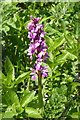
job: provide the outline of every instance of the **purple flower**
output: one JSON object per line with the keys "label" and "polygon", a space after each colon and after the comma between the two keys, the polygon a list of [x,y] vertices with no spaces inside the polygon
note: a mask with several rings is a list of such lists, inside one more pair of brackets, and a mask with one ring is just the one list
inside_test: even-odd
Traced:
{"label": "purple flower", "polygon": [[28,36],[29,39],[30,37],[30,42],[32,43],[29,44],[28,55],[30,56],[30,60],[33,60],[33,56],[35,53],[35,60],[36,60],[33,67],[35,68],[33,69],[34,68],[29,69],[32,71],[30,75],[32,75],[31,79],[36,79],[36,73],[37,75],[39,70],[40,71],[43,77],[47,77],[48,76],[48,72],[47,68],[49,67],[43,67],[42,64],[44,61],[46,63],[47,62],[47,58],[49,58],[48,52],[46,52],[46,51],[48,47],[46,44],[46,42],[44,38],[46,33],[47,32],[44,32],[43,28],[44,28],[43,24],[39,24],[40,17],[39,19],[39,17],[37,18],[33,18],[31,15],[30,17],[32,20],[33,21],[29,23],[27,28],[29,29]]}
{"label": "purple flower", "polygon": [[79,82],[80,80],[80,79],[79,75],[74,75],[75,80],[74,78],[73,82]]}
{"label": "purple flower", "polygon": [[31,21],[29,24],[28,22],[28,27],[27,28],[31,30],[32,28],[33,30],[34,25]]}
{"label": "purple flower", "polygon": [[42,58],[45,54],[42,50],[37,56],[38,58]]}
{"label": "purple flower", "polygon": [[36,76],[34,74],[31,78],[32,80],[36,79]]}
{"label": "purple flower", "polygon": [[47,59],[44,59],[44,63],[48,62],[47,61]]}
{"label": "purple flower", "polygon": [[3,59],[5,62],[6,58],[6,57],[4,57]]}
{"label": "purple flower", "polygon": [[35,53],[35,45],[34,44],[30,44],[28,51],[28,55],[31,55]]}

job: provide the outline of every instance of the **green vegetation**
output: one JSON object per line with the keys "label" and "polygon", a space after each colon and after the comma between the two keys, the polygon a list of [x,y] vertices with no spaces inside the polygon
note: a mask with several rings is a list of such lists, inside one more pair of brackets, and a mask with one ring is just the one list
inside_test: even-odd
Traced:
{"label": "green vegetation", "polygon": [[[58,120],[62,120],[62,118],[66,119],[74,119],[72,118],[79,120],[80,118],[80,63],[80,40],[79,31],[80,23],[79,25],[80,17],[79,2],[38,2],[3,2],[2,5],[2,12],[1,10],[2,18],[2,27],[0,28],[2,31],[2,37],[3,37],[1,41],[2,47],[2,72],[0,72],[0,78],[2,75],[2,114],[1,118],[12,118],[16,119],[25,118],[29,118],[29,120],[32,118],[42,118],[43,120],[47,120],[50,118],[54,118]],[[43,114],[40,114],[40,112],[38,100],[38,78],[35,80],[31,80],[30,73],[31,72],[29,68],[31,67],[31,63],[27,54],[27,50],[29,46],[28,31],[27,27],[29,22],[30,22],[30,14],[34,17],[40,17],[41,19],[40,23],[44,23],[44,31],[47,32],[45,35],[46,44],[48,45],[48,52],[50,57],[45,65],[49,67],[49,76],[46,78],[42,78],[43,90],[42,88],[43,98],[43,104],[44,110]],[[1,94],[1,89],[0,92]]]}

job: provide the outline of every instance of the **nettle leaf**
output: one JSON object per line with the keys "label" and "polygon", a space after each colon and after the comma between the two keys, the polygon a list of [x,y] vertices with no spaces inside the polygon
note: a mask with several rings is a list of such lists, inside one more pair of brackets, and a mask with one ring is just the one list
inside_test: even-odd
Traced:
{"label": "nettle leaf", "polygon": [[34,99],[35,91],[34,91],[32,92],[31,92],[27,94],[26,94],[21,98],[20,102],[22,106],[23,107],[29,103]]}
{"label": "nettle leaf", "polygon": [[35,118],[42,118],[42,117],[38,111],[38,110],[35,109],[30,107],[26,107],[25,110],[25,111],[28,115],[28,117]]}
{"label": "nettle leaf", "polygon": [[5,70],[7,74],[7,81],[10,85],[11,80],[14,81],[15,77],[15,73],[14,68],[9,58],[8,59],[8,55],[6,58],[5,65]]}
{"label": "nettle leaf", "polygon": [[25,81],[23,80],[27,78],[27,77],[30,73],[31,72],[27,72],[23,73],[19,76],[18,77],[15,82],[14,84],[18,84],[23,81]]}

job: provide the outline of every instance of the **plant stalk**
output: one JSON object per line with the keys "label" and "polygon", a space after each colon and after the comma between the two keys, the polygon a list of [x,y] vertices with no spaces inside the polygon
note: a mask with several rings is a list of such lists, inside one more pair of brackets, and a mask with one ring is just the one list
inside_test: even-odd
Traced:
{"label": "plant stalk", "polygon": [[42,76],[41,71],[38,71],[38,94],[39,106],[40,109],[43,108],[43,102],[42,89]]}

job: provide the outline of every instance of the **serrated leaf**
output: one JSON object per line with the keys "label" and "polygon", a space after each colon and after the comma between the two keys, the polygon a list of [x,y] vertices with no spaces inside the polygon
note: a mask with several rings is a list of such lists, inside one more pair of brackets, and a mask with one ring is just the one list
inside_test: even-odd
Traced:
{"label": "serrated leaf", "polygon": [[25,110],[25,111],[28,115],[28,117],[35,118],[42,118],[42,117],[39,112],[35,109],[30,107],[26,107]]}
{"label": "serrated leaf", "polygon": [[34,99],[35,91],[31,92],[25,95],[21,98],[20,102],[22,106],[23,107],[29,103]]}

